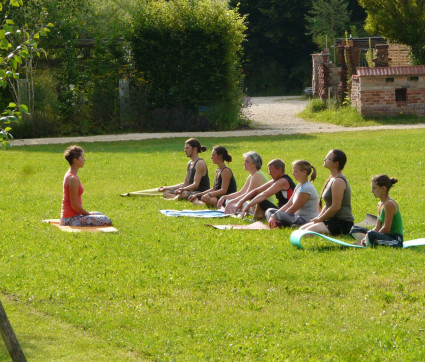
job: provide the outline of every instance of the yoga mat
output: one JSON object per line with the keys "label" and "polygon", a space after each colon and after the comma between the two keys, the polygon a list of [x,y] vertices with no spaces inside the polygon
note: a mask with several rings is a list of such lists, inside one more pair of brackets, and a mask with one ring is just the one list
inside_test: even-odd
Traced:
{"label": "yoga mat", "polygon": [[224,212],[216,210],[159,210],[161,213],[167,216],[178,217],[187,217],[208,218],[213,218],[227,217],[231,216],[228,214],[224,214]]}
{"label": "yoga mat", "polygon": [[221,225],[205,224],[206,226],[210,226],[216,229],[225,230],[239,229],[246,230],[270,230],[269,226],[260,221],[258,221],[251,224],[245,225]]}
{"label": "yoga mat", "polygon": [[49,219],[45,220],[42,220],[42,222],[48,223],[58,228],[63,231],[70,232],[114,232],[118,231],[117,229],[111,226],[89,226],[85,227],[69,226],[63,226],[59,225],[60,220],[58,219]]}
{"label": "yoga mat", "polygon": [[151,188],[153,189],[149,189],[132,192],[121,194],[121,196],[163,196],[163,192],[158,192],[158,188]]}
{"label": "yoga mat", "polygon": [[[291,234],[290,239],[291,244],[297,248],[304,249],[301,243],[301,238],[308,234],[318,236],[323,238],[327,240],[343,246],[358,248],[365,248],[364,246],[358,245],[349,244],[325,235],[311,231],[305,230],[296,230]],[[416,239],[403,242],[403,249],[413,247],[421,246],[425,246],[425,238]]]}
{"label": "yoga mat", "polygon": [[368,213],[367,212],[365,219],[359,223],[356,223],[355,225],[364,227],[368,228],[369,227],[373,227],[376,225],[377,217],[378,216]]}
{"label": "yoga mat", "polygon": [[313,231],[303,230],[296,230],[291,234],[290,239],[291,244],[296,247],[300,249],[304,249],[304,248],[301,243],[301,238],[306,235],[315,235],[337,244],[348,247],[361,248],[366,248],[364,247],[359,245],[355,245],[344,242],[333,238]]}
{"label": "yoga mat", "polygon": [[408,241],[404,241],[403,244],[403,248],[407,248],[419,246],[425,246],[425,238],[419,238],[421,239],[416,239]]}

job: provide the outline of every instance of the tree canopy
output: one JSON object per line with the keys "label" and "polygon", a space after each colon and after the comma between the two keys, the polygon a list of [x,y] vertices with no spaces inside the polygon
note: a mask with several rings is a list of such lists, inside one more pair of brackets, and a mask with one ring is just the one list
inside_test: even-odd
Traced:
{"label": "tree canopy", "polygon": [[412,54],[416,64],[425,64],[425,0],[359,0],[359,3],[366,9],[367,17],[365,26],[366,30],[372,33],[377,33],[392,41],[412,46]]}

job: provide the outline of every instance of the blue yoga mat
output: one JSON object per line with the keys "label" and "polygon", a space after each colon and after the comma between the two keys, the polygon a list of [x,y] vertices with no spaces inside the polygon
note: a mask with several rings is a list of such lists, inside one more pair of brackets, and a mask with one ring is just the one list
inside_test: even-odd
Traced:
{"label": "blue yoga mat", "polygon": [[159,210],[161,213],[167,216],[178,217],[186,217],[207,218],[217,218],[228,217],[231,215],[227,214],[226,215],[223,211],[213,210]]}
{"label": "blue yoga mat", "polygon": [[[306,235],[314,235],[342,246],[357,248],[366,248],[363,246],[350,244],[319,233],[311,231],[305,230],[296,230],[291,234],[290,239],[291,244],[296,247],[300,249],[304,249],[301,243],[302,237]],[[416,239],[403,242],[403,248],[406,248],[418,246],[425,246],[425,238]]]}

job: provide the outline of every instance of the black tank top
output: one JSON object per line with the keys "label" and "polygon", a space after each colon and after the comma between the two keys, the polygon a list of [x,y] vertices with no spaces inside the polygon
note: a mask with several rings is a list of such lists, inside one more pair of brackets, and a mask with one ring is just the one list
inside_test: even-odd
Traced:
{"label": "black tank top", "polygon": [[[208,174],[208,168],[205,175],[201,177],[200,183],[199,184],[198,189],[192,191],[197,191],[202,192],[207,190],[210,189],[210,182]],[[189,162],[187,167],[187,171],[189,174],[188,185],[192,184],[194,181],[194,179],[196,172],[195,168],[196,164],[199,160],[203,160],[202,158],[198,158],[194,163],[192,168],[189,168],[190,164],[190,162]]]}
{"label": "black tank top", "polygon": [[228,168],[232,174],[227,191],[225,194],[226,195],[236,192],[237,190],[236,180],[235,179],[233,173],[230,168],[226,167],[222,168],[224,169],[221,169],[219,174],[216,178],[214,182],[214,186],[216,190],[217,190],[221,189],[222,181],[222,176],[221,178],[222,171],[226,168]]}
{"label": "black tank top", "polygon": [[281,177],[287,180],[289,184],[289,189],[287,190],[282,190],[275,194],[276,197],[278,201],[278,206],[279,208],[285,205],[289,200],[292,195],[294,190],[296,186],[292,179],[287,175],[286,174]]}

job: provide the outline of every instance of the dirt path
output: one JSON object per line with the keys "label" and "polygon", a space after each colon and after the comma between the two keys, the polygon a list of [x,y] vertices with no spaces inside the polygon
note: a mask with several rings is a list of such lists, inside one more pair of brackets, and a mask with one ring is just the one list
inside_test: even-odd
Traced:
{"label": "dirt path", "polygon": [[296,117],[296,114],[302,111],[308,102],[308,101],[300,97],[284,96],[279,97],[255,97],[251,99],[252,105],[244,111],[253,122],[255,129],[249,130],[228,131],[218,132],[186,132],[164,133],[138,133],[114,135],[85,136],[77,137],[44,138],[38,139],[21,139],[10,141],[13,146],[55,144],[86,142],[104,142],[172,138],[183,138],[196,137],[200,138],[209,137],[231,137],[254,136],[282,135],[318,133],[343,132],[385,129],[414,129],[425,128],[425,124],[405,125],[394,125],[363,127],[345,127],[329,124],[308,122]]}

